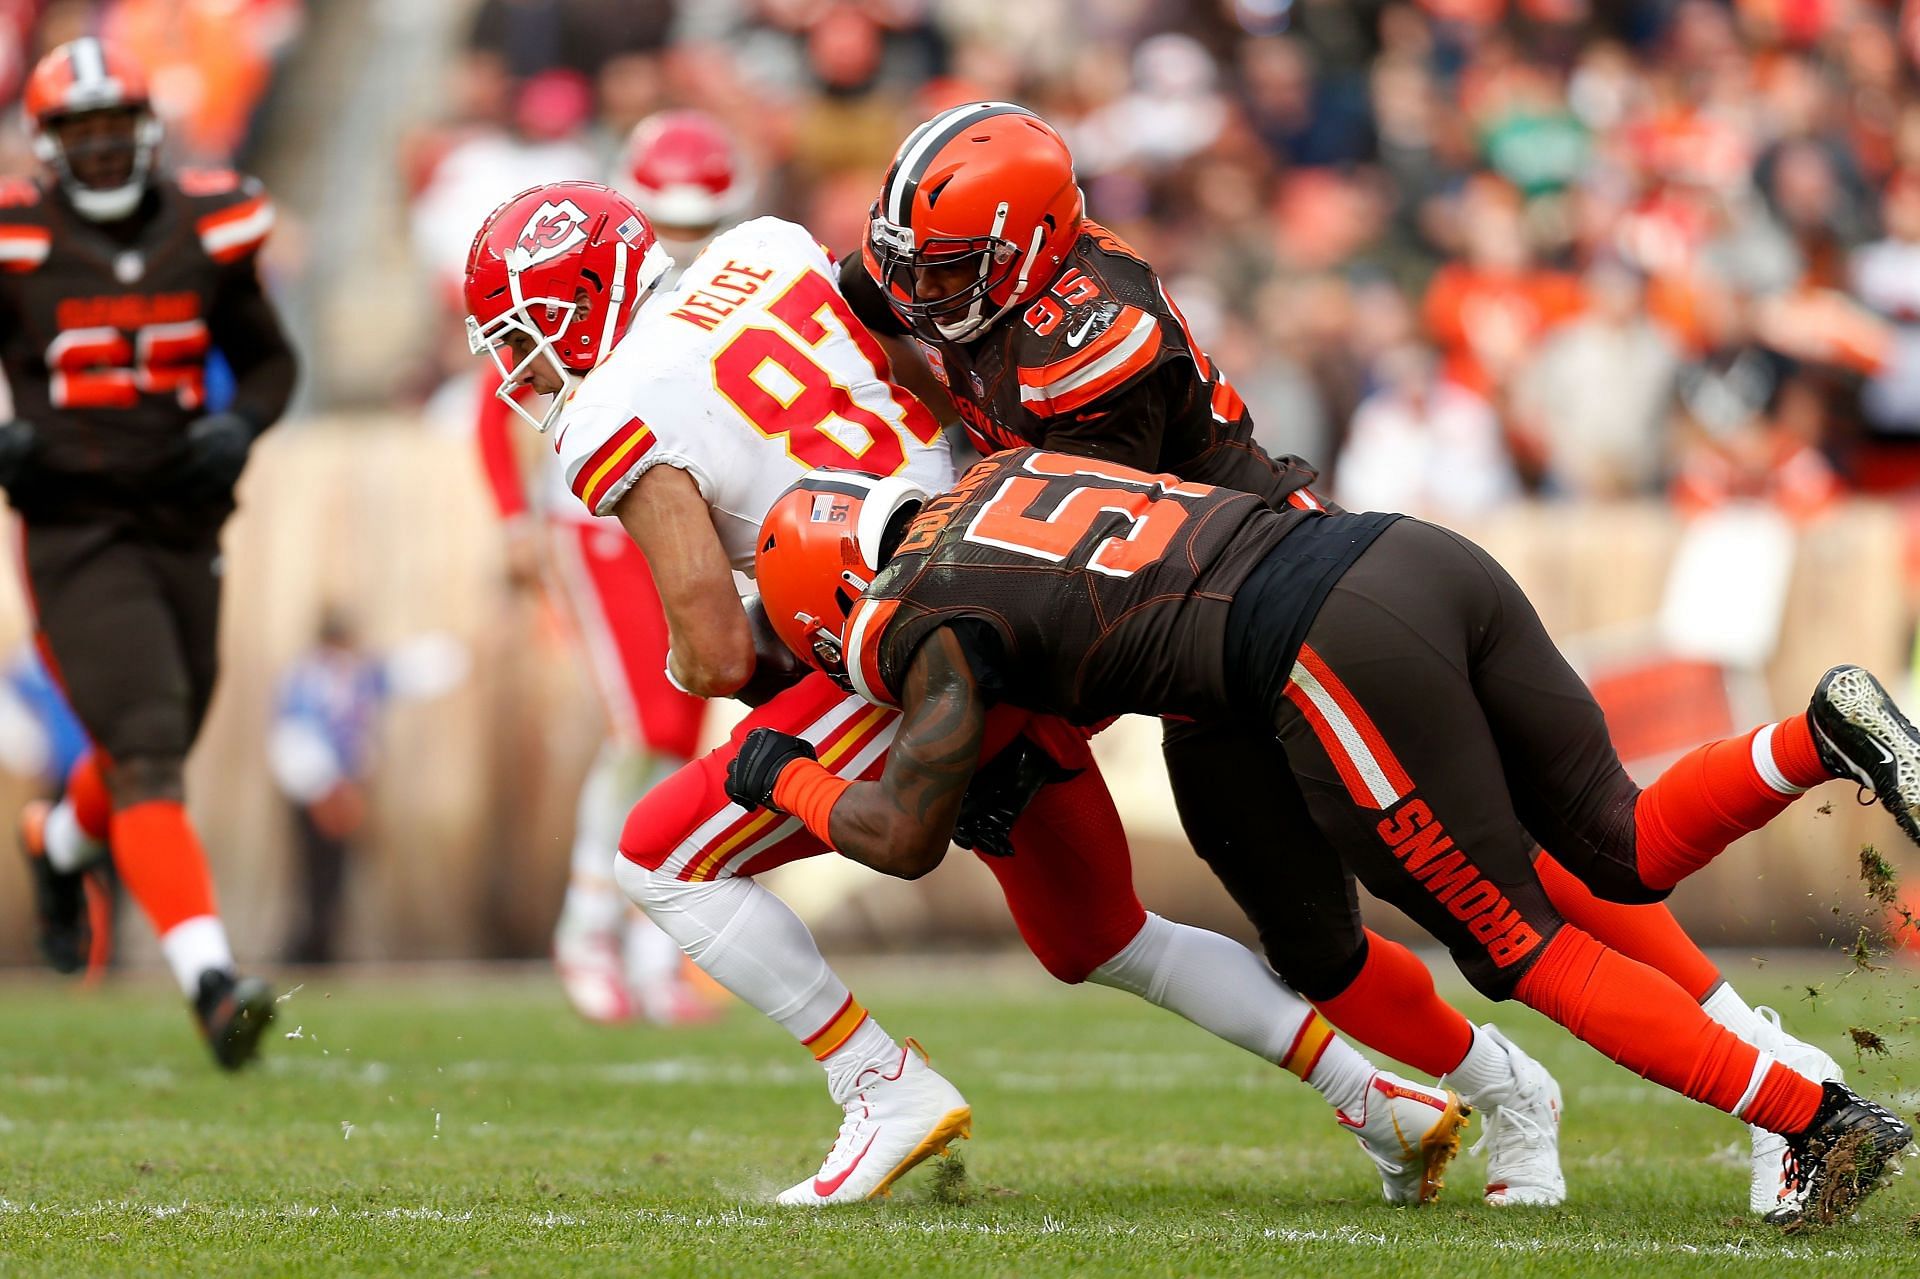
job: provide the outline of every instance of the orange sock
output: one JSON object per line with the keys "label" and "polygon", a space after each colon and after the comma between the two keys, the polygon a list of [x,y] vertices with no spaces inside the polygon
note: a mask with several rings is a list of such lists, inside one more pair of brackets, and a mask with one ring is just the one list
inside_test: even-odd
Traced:
{"label": "orange sock", "polygon": [[1329,999],[1312,1001],[1326,1019],[1355,1040],[1436,1078],[1451,1072],[1464,1058],[1472,1042],[1472,1028],[1462,1014],[1437,996],[1429,970],[1408,948],[1367,930],[1368,955],[1360,973],[1344,991]]}
{"label": "orange sock", "polygon": [[1570,924],[1561,928],[1517,986],[1515,995],[1621,1065],[1661,1085],[1777,1132],[1799,1132],[1810,1123],[1821,1096],[1821,1086],[1779,1066],[1711,1019],[1694,1000],[1663,974],[1605,947]]}
{"label": "orange sock", "polygon": [[72,766],[66,782],[66,797],[72,807],[77,825],[87,837],[97,842],[108,839],[112,812],[111,801],[102,770],[103,757],[96,747],[87,751]]}
{"label": "orange sock", "polygon": [[1643,883],[1658,890],[1672,887],[1721,853],[1732,840],[1758,829],[1785,810],[1807,787],[1827,778],[1823,769],[1814,777],[1806,764],[1810,753],[1814,770],[1819,765],[1804,714],[1775,725],[1766,725],[1743,736],[1707,744],[1683,756],[1639,795],[1635,810],[1637,866]]}
{"label": "orange sock", "polygon": [[1550,902],[1564,919],[1615,951],[1664,973],[1697,1001],[1705,998],[1720,980],[1720,971],[1683,930],[1668,908],[1663,904],[1631,905],[1602,900],[1544,849],[1533,864]]}
{"label": "orange sock", "polygon": [[156,932],[164,937],[177,925],[192,918],[217,915],[212,879],[203,848],[180,802],[155,799],[116,811],[111,818],[110,835],[114,862],[123,883],[148,916]]}

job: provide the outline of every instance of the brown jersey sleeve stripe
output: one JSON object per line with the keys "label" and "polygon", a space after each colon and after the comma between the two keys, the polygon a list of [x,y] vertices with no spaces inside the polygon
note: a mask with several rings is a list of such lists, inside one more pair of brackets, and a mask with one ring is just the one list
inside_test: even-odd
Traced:
{"label": "brown jersey sleeve stripe", "polygon": [[0,269],[12,272],[29,271],[41,265],[49,255],[51,246],[51,230],[44,227],[20,226],[0,226]]}
{"label": "brown jersey sleeve stripe", "polygon": [[[1020,397],[1022,406],[1043,417],[1080,409],[1154,366],[1162,350],[1157,321],[1148,313],[1135,311],[1136,320],[1093,359],[1041,381],[1056,365],[1042,370],[1020,370]],[[1121,327],[1117,322],[1110,334]]]}

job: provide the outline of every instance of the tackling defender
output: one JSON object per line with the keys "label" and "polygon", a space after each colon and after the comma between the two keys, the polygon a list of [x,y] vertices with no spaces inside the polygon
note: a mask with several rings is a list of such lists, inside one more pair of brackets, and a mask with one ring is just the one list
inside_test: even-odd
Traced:
{"label": "tackling defender", "polygon": [[[955,107],[930,118],[902,142],[874,205],[863,250],[842,265],[842,289],[856,313],[877,333],[912,339],[982,452],[1028,444],[1257,494],[1276,510],[1319,503],[1306,486],[1314,473],[1296,458],[1269,458],[1253,439],[1251,415],[1224,373],[1201,348],[1151,266],[1111,232],[1086,218],[1066,143],[1042,119],[1011,103],[982,102]],[[1174,719],[1166,723],[1164,752],[1178,811],[1189,840],[1256,925],[1275,969],[1347,1033],[1437,1077],[1479,1073],[1482,1058],[1511,1049],[1496,1033],[1478,1036],[1460,1015],[1429,995],[1432,979],[1411,952],[1358,926],[1352,876],[1328,853],[1280,868],[1266,853],[1277,830],[1296,843],[1320,839],[1272,735],[1227,722]],[[1821,1078],[1841,1078],[1837,1062],[1747,1006],[1664,907],[1603,901],[1550,854],[1537,850],[1534,868],[1560,914],[1608,944],[1673,976],[1714,1018],[1750,1042]],[[1489,1203],[1553,1204],[1565,1198],[1557,1151],[1559,1089],[1537,1064],[1520,1057],[1514,1094],[1471,1097],[1489,1116]],[[1754,1126],[1749,1194],[1753,1212],[1772,1211],[1783,1192],[1784,1146],[1776,1135]],[[1268,801],[1257,811],[1222,800],[1219,791],[1258,784]],[[1319,903],[1303,917],[1293,902]]]}
{"label": "tackling defender", "polygon": [[[0,354],[15,401],[16,418],[0,427],[0,479],[24,525],[24,561],[40,642],[96,748],[77,764],[64,801],[44,820],[23,821],[30,860],[38,877],[78,876],[109,842],[116,869],[159,933],[161,948],[220,1066],[236,1069],[252,1056],[274,1005],[266,983],[237,976],[202,845],[185,809],[183,771],[216,681],[221,527],[234,508],[233,490],[254,439],[282,415],[297,367],[254,264],[275,215],[259,183],[227,171],[163,171],[157,162],[161,133],[137,66],[88,37],[50,51],[34,69],[24,93],[36,151],[55,181],[13,182],[0,189]],[[205,367],[214,350],[230,365],[235,386],[230,407],[208,412]]]}
{"label": "tackling defender", "polygon": [[[804,736],[833,769],[849,777],[876,776],[893,735],[893,718],[814,673],[795,684],[792,659],[769,633],[760,640],[732,585],[732,570],[751,568],[762,514],[784,487],[813,464],[831,460],[903,481],[947,483],[953,471],[947,442],[923,405],[890,381],[885,357],[831,284],[832,258],[799,226],[754,219],[716,238],[669,295],[652,292],[666,262],[644,218],[623,198],[591,183],[561,183],[523,193],[497,209],[475,239],[466,280],[474,348],[499,362],[505,395],[521,384],[555,397],[539,420],[517,402],[509,407],[551,432],[575,495],[593,511],[617,516],[651,563],[674,641],[668,664],[679,684],[701,693],[764,701],[730,742],[649,792],[628,819],[615,872],[629,894],[719,983],[784,1026],[814,1052],[846,1117],[819,1173],[783,1193],[782,1203],[815,1204],[871,1198],[971,1124],[965,1100],[913,1050],[885,1033],[829,969],[800,920],[755,879],[760,871],[827,850],[797,822],[735,806],[724,793],[724,771],[748,729],[768,725]],[[1025,939],[1054,976],[1127,988],[1294,1072],[1327,1095],[1379,1167],[1390,1200],[1428,1200],[1457,1142],[1463,1111],[1454,1095],[1379,1073],[1247,950],[1223,938],[1146,914],[1133,894],[1123,831],[1081,736],[1018,714],[998,717],[985,752],[996,761],[1016,734],[1048,742],[1049,757],[1072,765],[1068,779],[1045,788],[989,861]]]}
{"label": "tackling defender", "polygon": [[[1486,553],[1446,529],[1390,514],[1273,510],[1251,495],[1026,447],[990,456],[938,498],[850,473],[820,472],[799,483],[768,512],[756,557],[768,620],[795,653],[904,716],[882,780],[852,784],[814,763],[808,743],[766,728],[751,733],[728,776],[735,801],[795,815],[849,858],[912,878],[936,866],[975,766],[989,705],[1011,705],[1088,724],[1123,713],[1180,714],[1270,726],[1324,838],[1360,879],[1446,944],[1469,981],[1492,999],[1519,998],[1636,1073],[1785,1137],[1793,1185],[1771,1220],[1844,1219],[1913,1137],[1902,1120],[1844,1087],[1802,1075],[1719,1026],[1667,976],[1612,951],[1558,915],[1531,869],[1532,830],[1549,831],[1583,878],[1614,899],[1651,902],[1818,783],[1842,777],[1872,788],[1909,836],[1920,842],[1920,737],[1864,669],[1839,666],[1821,680],[1807,713],[1692,752],[1643,791],[1622,770],[1597,704],[1546,635],[1525,595]],[[1237,802],[1263,807],[1265,788],[1241,790]]]}

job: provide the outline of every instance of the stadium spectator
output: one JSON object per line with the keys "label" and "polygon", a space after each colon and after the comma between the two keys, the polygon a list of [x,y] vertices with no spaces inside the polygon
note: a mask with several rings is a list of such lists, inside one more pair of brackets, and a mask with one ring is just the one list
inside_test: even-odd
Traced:
{"label": "stadium spectator", "polygon": [[1379,389],[1361,403],[1335,469],[1335,495],[1349,509],[1395,511],[1431,516],[1442,521],[1466,519],[1489,511],[1518,495],[1518,480],[1501,444],[1499,421],[1490,404],[1475,391],[1449,380],[1440,370],[1433,350],[1407,343],[1388,352],[1378,364]]}
{"label": "stadium spectator", "polygon": [[367,821],[378,717],[390,701],[432,698],[446,692],[466,677],[467,655],[459,643],[444,635],[421,636],[386,653],[365,649],[349,614],[329,607],[319,621],[314,645],[287,668],[281,679],[268,746],[268,762],[297,829],[296,919],[286,943],[287,958],[295,963],[324,964],[336,958],[341,904],[352,846]]}

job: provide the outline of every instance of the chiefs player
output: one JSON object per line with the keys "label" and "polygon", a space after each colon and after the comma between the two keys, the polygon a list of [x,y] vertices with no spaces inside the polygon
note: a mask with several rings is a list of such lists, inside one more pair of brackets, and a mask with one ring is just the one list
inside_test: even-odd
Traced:
{"label": "chiefs player", "polygon": [[669,256],[682,267],[692,262],[720,231],[744,217],[753,200],[756,182],[734,139],[716,118],[695,108],[658,112],[637,123],[629,136],[611,185],[624,194],[647,216]]}
{"label": "chiefs player", "polygon": [[[1643,1076],[1781,1135],[1791,1152],[1789,1188],[1773,1219],[1843,1220],[1913,1137],[1907,1124],[1838,1083],[1810,1079],[1718,1025],[1673,980],[1610,949],[1558,915],[1532,870],[1533,830],[1549,831],[1586,879],[1621,901],[1653,901],[1820,782],[1844,778],[1872,789],[1910,837],[1920,843],[1920,736],[1866,670],[1838,666],[1821,680],[1805,713],[1690,753],[1643,791],[1622,770],[1598,705],[1549,640],[1526,597],[1491,557],[1451,531],[1396,515],[1272,509],[1255,496],[1028,447],[988,457],[939,498],[845,472],[817,472],[776,501],[763,523],[756,563],[768,620],[792,651],[902,715],[882,779],[855,783],[821,768],[806,740],[759,727],[741,745],[727,782],[736,803],[792,815],[853,860],[910,879],[938,864],[977,762],[989,705],[1016,706],[1086,724],[1129,712],[1261,724],[1278,742],[1326,843],[1369,887],[1446,943],[1464,974],[1491,999],[1518,998]],[[1220,802],[1264,807],[1267,778],[1218,791]],[[1262,853],[1292,867],[1323,850],[1283,844]]]}
{"label": "chiefs player", "polygon": [[[485,471],[505,526],[510,578],[519,586],[531,588],[550,575],[566,602],[579,650],[607,709],[610,732],[587,775],[578,798],[568,887],[555,929],[552,951],[564,990],[576,1011],[593,1022],[619,1022],[637,1015],[664,1024],[701,1019],[712,1007],[686,979],[679,947],[626,900],[612,880],[608,851],[617,844],[622,822],[640,796],[695,755],[706,703],[674,687],[666,677],[667,626],[644,555],[612,520],[594,517],[569,491],[559,458],[548,455],[536,483],[528,484],[505,402],[494,393],[499,378],[484,378],[477,434]],[[702,111],[680,110],[652,114],[634,127],[610,181],[645,213],[673,262],[656,287],[664,291],[722,228],[740,217],[751,197],[752,183],[733,141],[718,122]]]}
{"label": "chiefs player", "polygon": [[[220,1065],[234,1069],[250,1058],[273,1008],[266,983],[237,976],[201,844],[184,808],[183,766],[214,689],[220,580],[219,534],[252,442],[285,410],[296,361],[258,279],[254,257],[274,221],[272,207],[256,182],[225,171],[164,172],[157,159],[161,133],[137,68],[90,37],[55,48],[35,67],[24,92],[36,150],[53,180],[13,183],[0,192],[0,351],[18,415],[0,429],[0,479],[24,525],[24,562],[41,641],[96,749],[76,769],[61,811],[26,832],[36,875],[72,874],[88,838],[109,841],[118,874],[159,932],[162,949]],[[233,370],[232,401],[216,410],[207,400],[206,365],[216,350]]]}
{"label": "chiefs player", "polygon": [[[516,400],[508,407],[549,431],[572,492],[593,514],[617,517],[650,563],[672,634],[668,668],[684,688],[759,703],[729,743],[650,790],[629,815],[614,863],[618,883],[710,976],[788,1030],[819,1060],[844,1122],[819,1171],[781,1194],[783,1204],[812,1205],[871,1198],[970,1126],[967,1103],[913,1046],[886,1033],[827,965],[803,923],[759,881],[760,872],[828,850],[797,821],[736,806],[724,792],[725,771],[746,731],[764,725],[806,738],[829,768],[849,778],[877,776],[893,734],[893,717],[794,661],[735,594],[733,571],[751,571],[762,514],[792,480],[823,460],[861,469],[894,485],[950,482],[949,444],[925,407],[891,381],[885,356],[832,285],[833,259],[802,227],[766,217],[720,234],[667,294],[656,289],[667,262],[643,215],[608,188],[574,182],[529,189],[494,211],[473,242],[466,283],[473,348],[497,361],[506,397],[523,384],[554,399],[539,415]],[[1014,711],[995,720],[974,819],[1023,937],[1054,976],[1124,988],[1172,1010],[1297,1075],[1327,1096],[1379,1167],[1388,1197],[1404,1203],[1431,1199],[1465,1117],[1456,1095],[1379,1073],[1243,946],[1145,913],[1132,889],[1125,835],[1080,736]],[[1009,834],[990,811],[1011,772],[1030,767],[1063,780],[1043,788]],[[1000,750],[1018,734],[1052,743],[1045,763]]]}
{"label": "chiefs player", "polygon": [[[1152,267],[1109,231],[1086,218],[1067,146],[1043,120],[1013,104],[986,102],[951,108],[920,125],[901,145],[874,205],[862,254],[842,266],[842,291],[874,332],[912,340],[983,452],[1029,443],[1256,494],[1277,510],[1319,504],[1305,486],[1315,475],[1299,458],[1269,458],[1254,440],[1246,404],[1197,342]],[[1423,966],[1402,946],[1345,924],[1354,886],[1336,857],[1309,859],[1327,878],[1311,882],[1259,855],[1276,835],[1314,841],[1314,826],[1270,735],[1224,723],[1168,722],[1164,755],[1187,836],[1257,926],[1276,969],[1344,1030],[1424,1070],[1444,1075],[1506,1050],[1522,1083],[1516,1095],[1469,1098],[1491,1113],[1488,1199],[1496,1204],[1557,1204],[1565,1195],[1557,1159],[1558,1089],[1542,1069],[1493,1035],[1479,1035],[1437,1000],[1431,1022],[1408,1016],[1405,991],[1431,985]],[[1822,1078],[1839,1078],[1837,1063],[1749,1009],[1663,906],[1626,906],[1601,900],[1548,854],[1538,854],[1536,869],[1561,913],[1607,943],[1668,973],[1735,1033]],[[1784,1148],[1775,1135],[1755,1127],[1750,1200],[1754,1211],[1770,1211],[1778,1197]],[[1258,812],[1216,800],[1216,790],[1255,776],[1269,803]],[[1307,913],[1321,928],[1303,928],[1295,904],[1302,894],[1327,908]]]}

